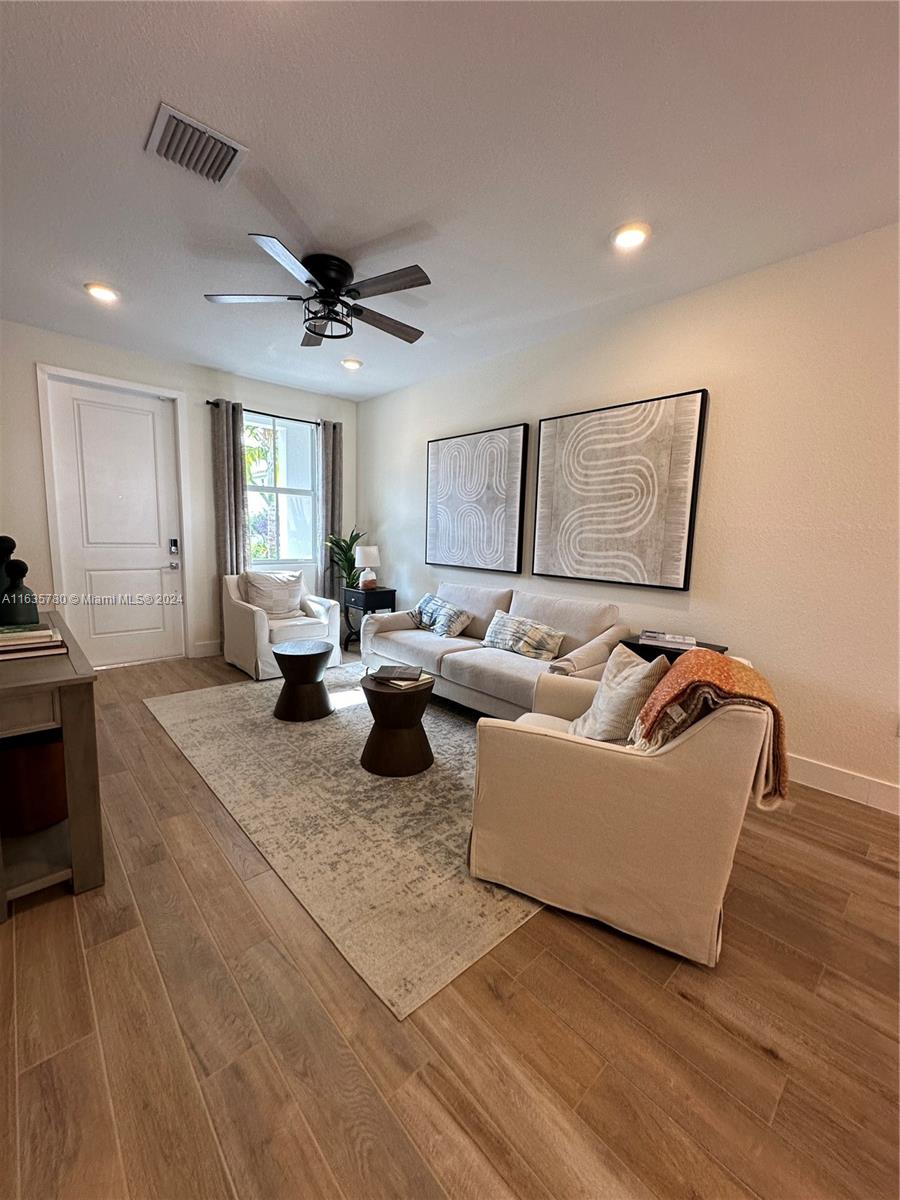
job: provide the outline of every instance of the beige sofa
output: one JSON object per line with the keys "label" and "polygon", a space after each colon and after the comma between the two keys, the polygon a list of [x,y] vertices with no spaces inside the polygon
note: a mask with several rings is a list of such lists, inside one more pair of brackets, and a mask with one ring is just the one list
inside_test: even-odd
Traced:
{"label": "beige sofa", "polygon": [[248,603],[241,590],[241,576],[227,574],[223,577],[222,594],[223,626],[223,651],[225,660],[259,681],[282,677],[273,653],[279,642],[313,639],[331,642],[332,652],[328,662],[329,667],[341,664],[340,631],[340,607],[337,601],[307,594],[302,599],[307,614],[285,619],[274,619],[262,608]]}
{"label": "beige sofa", "polygon": [[590,681],[547,675],[538,678],[533,711],[514,722],[483,718],[477,727],[477,767],[469,864],[473,875],[595,919],[711,967],[720,952],[722,904],[748,800],[761,798],[772,725],[771,711],[741,706],[724,706],[696,723],[662,749],[650,753],[573,736],[568,723],[588,709],[598,686]]}
{"label": "beige sofa", "polygon": [[[472,619],[460,637],[448,638],[417,628],[408,612],[368,615],[361,626],[361,655],[366,667],[401,664],[420,667],[435,677],[434,693],[490,715],[511,720],[531,710],[536,680],[549,672],[598,680],[614,646],[628,634],[627,626],[617,624],[618,608],[601,602],[563,598],[513,589],[500,590],[440,583],[436,595],[472,614]],[[549,663],[480,644],[497,610],[541,622],[565,633],[558,658]]]}

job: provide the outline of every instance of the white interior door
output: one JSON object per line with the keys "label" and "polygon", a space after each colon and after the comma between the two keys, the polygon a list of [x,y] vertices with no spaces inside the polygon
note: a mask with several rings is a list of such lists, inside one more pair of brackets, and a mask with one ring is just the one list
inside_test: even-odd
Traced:
{"label": "white interior door", "polygon": [[62,614],[94,667],[176,656],[184,653],[181,552],[175,436],[174,402],[136,391],[50,378],[47,387],[52,481],[48,481],[48,505],[55,504],[58,553],[56,590],[69,595]]}

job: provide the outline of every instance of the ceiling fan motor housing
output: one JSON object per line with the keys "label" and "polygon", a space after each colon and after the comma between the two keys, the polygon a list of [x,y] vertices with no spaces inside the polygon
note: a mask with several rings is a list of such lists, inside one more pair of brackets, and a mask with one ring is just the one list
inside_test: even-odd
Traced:
{"label": "ceiling fan motor housing", "polygon": [[337,298],[353,281],[353,270],[349,263],[335,255],[315,253],[304,257],[301,261],[303,265],[320,284],[322,294]]}

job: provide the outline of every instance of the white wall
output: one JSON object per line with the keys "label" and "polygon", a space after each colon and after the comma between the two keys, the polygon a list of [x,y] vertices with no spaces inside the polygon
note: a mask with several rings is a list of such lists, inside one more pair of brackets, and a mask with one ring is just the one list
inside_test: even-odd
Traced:
{"label": "white wall", "polygon": [[[757,271],[607,324],[492,361],[475,369],[368,401],[360,407],[359,522],[382,551],[381,579],[398,588],[400,603],[412,603],[443,576],[467,583],[517,585],[517,578],[424,565],[425,443],[430,438],[520,421],[532,421],[523,584],[531,589],[615,601],[629,625],[692,633],[752,659],[773,683],[786,715],[792,755],[840,769],[836,774],[794,761],[795,778],[884,806],[893,804],[897,777],[897,229],[893,226]],[[696,527],[691,590],[675,593],[573,581],[529,579],[538,418],[698,388],[709,388],[710,404]],[[664,253],[661,240],[645,252]]]}
{"label": "white wall", "polygon": [[37,363],[158,387],[161,392],[185,392],[187,399],[188,496],[190,560],[185,562],[185,590],[190,608],[192,642],[188,653],[215,653],[218,648],[218,609],[212,490],[211,414],[204,401],[218,397],[243,403],[247,408],[289,417],[341,420],[344,427],[344,525],[349,530],[356,513],[356,442],[357,406],[353,402],[279,386],[183,363],[166,361],[21,324],[2,322],[0,326],[0,532],[13,536],[18,544],[17,555],[29,563],[28,584],[37,592],[53,592],[44,486],[36,373]]}

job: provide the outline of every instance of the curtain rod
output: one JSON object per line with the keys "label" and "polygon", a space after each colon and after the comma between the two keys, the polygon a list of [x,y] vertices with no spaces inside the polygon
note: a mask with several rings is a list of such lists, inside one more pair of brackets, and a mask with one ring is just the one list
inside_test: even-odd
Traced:
{"label": "curtain rod", "polygon": [[[292,420],[317,426],[321,424],[321,420],[314,420],[292,417],[281,417],[281,419]],[[245,410],[258,415],[273,417],[277,418],[281,416],[280,414],[263,413],[258,410]],[[219,400],[206,400],[206,405],[219,408]]]}

